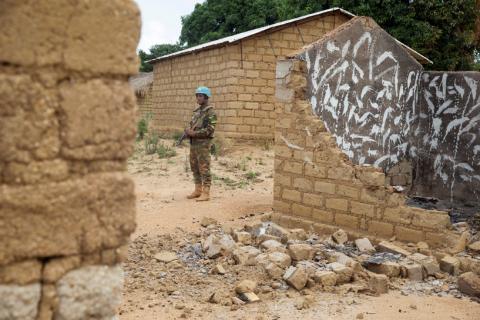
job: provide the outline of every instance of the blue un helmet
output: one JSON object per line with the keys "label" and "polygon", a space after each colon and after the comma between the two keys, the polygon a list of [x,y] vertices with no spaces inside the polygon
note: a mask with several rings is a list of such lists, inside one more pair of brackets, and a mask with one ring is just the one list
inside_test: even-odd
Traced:
{"label": "blue un helmet", "polygon": [[211,93],[211,92],[209,88],[204,86],[201,86],[197,88],[195,94],[203,94],[210,98],[212,96]]}

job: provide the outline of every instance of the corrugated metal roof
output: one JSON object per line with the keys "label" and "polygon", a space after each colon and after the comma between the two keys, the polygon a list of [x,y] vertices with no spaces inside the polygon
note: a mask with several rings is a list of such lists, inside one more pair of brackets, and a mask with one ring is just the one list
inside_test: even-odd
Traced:
{"label": "corrugated metal roof", "polygon": [[339,8],[333,8],[325,10],[306,15],[296,18],[279,22],[274,24],[262,27],[216,40],[202,44],[192,47],[173,53],[166,55],[148,61],[146,62],[152,63],[169,58],[194,52],[203,50],[209,48],[237,42],[241,40],[258,34],[276,28],[284,26],[311,18],[319,16],[338,11],[346,15],[351,17],[355,17],[355,15],[343,9]]}
{"label": "corrugated metal roof", "polygon": [[[270,25],[251,30],[241,33],[216,40],[185,49],[180,51],[152,59],[147,61],[149,63],[154,63],[163,60],[211,48],[234,43],[246,38],[251,37],[270,30],[283,27],[288,25],[294,23],[310,19],[319,16],[334,12],[340,12],[352,18],[357,16],[350,12],[341,8],[337,7],[317,12],[292,19],[283,21]],[[398,40],[394,39],[402,46],[418,61],[423,64],[433,64],[433,62],[426,57],[416,51]]]}

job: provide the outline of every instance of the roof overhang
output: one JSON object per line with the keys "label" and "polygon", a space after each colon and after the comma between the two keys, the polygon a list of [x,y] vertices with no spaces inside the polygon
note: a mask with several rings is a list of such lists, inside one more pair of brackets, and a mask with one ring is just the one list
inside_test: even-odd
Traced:
{"label": "roof overhang", "polygon": [[[172,58],[194,53],[208,49],[225,46],[231,44],[262,34],[276,31],[297,23],[304,23],[324,15],[335,13],[341,13],[350,18],[357,17],[354,14],[341,8],[336,7],[306,15],[296,18],[279,22],[278,23],[266,26],[223,38],[202,44],[176,52],[146,61],[151,64]],[[393,38],[418,61],[422,64],[434,64],[431,60],[416,51],[398,40]]]}
{"label": "roof overhang", "polygon": [[207,49],[211,49],[231,44],[266,33],[273,32],[299,22],[304,23],[324,15],[335,13],[341,13],[350,18],[355,17],[354,14],[346,10],[336,7],[296,18],[279,22],[274,24],[258,28],[234,35],[226,37],[189,48],[153,59],[146,61],[151,64],[167,59],[201,51]]}

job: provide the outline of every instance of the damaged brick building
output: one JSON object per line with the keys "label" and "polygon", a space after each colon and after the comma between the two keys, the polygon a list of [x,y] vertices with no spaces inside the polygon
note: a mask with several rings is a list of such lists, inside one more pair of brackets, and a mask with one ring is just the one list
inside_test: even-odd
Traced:
{"label": "damaged brick building", "polygon": [[[277,212],[275,219],[285,225],[332,231],[337,225],[346,228],[353,235],[367,234],[382,239],[394,236],[399,240],[410,242],[425,241],[434,247],[451,246],[460,235],[450,232],[451,215],[465,215],[465,211],[478,210],[480,179],[480,139],[478,135],[480,118],[480,72],[428,72],[394,39],[369,18],[356,17],[277,65],[277,98],[284,104],[277,111],[275,145],[274,208]],[[416,195],[432,201],[411,206]]]}

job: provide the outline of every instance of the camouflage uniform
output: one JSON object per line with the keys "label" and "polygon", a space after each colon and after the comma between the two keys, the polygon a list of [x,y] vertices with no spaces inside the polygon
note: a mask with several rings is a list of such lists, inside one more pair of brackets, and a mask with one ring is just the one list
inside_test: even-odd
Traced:
{"label": "camouflage uniform", "polygon": [[205,187],[211,187],[210,158],[210,150],[216,123],[217,121],[217,117],[212,106],[201,106],[194,110],[190,126],[195,132],[195,136],[190,138],[190,166],[193,173],[195,185],[199,184]]}

